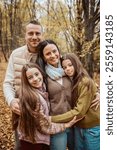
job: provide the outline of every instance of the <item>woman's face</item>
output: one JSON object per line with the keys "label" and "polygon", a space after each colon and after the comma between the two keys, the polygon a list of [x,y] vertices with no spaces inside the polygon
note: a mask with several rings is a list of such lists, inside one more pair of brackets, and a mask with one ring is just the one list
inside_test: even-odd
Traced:
{"label": "woman's face", "polygon": [[44,60],[49,64],[55,67],[58,67],[58,65],[60,58],[60,54],[57,48],[54,44],[49,44],[44,48],[43,52]]}
{"label": "woman's face", "polygon": [[39,88],[42,87],[43,81],[43,77],[40,71],[36,68],[29,68],[26,72],[26,74],[28,81],[31,86],[35,88]]}
{"label": "woman's face", "polygon": [[75,73],[75,69],[70,59],[67,59],[62,61],[62,66],[66,75],[70,77],[73,77]]}

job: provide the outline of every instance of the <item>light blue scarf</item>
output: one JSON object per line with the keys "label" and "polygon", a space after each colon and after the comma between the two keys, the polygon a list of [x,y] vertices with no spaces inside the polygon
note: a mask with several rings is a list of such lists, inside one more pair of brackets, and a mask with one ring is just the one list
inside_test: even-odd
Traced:
{"label": "light blue scarf", "polygon": [[50,78],[54,80],[58,80],[58,79],[63,77],[65,74],[63,68],[62,69],[60,62],[58,65],[58,68],[55,67],[49,64],[46,65],[45,69],[46,73]]}

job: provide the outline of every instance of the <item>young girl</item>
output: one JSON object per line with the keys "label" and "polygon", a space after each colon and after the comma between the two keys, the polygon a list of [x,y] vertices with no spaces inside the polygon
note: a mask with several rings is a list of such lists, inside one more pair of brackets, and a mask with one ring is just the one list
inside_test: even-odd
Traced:
{"label": "young girl", "polygon": [[[43,74],[38,65],[31,63],[30,63],[23,66],[21,76],[21,86],[20,90],[17,94],[18,98],[20,99],[19,103],[21,112],[20,116],[16,116],[14,113],[13,122],[13,127],[15,128],[17,127],[19,137],[21,144],[21,150],[48,150],[49,148],[49,138],[50,138],[49,134],[53,134],[64,131],[67,128],[71,126],[75,123],[75,119],[68,123],[62,124],[51,123],[50,119],[49,118],[49,109],[48,94],[47,94],[42,74]],[[16,123],[18,123],[18,126],[16,126]]]}
{"label": "young girl", "polygon": [[72,91],[72,103],[74,108],[67,112],[61,115],[55,116],[52,117],[52,121],[57,122],[64,122],[68,121],[74,117],[75,116],[77,116],[79,118],[85,115],[84,119],[76,123],[75,128],[75,150],[100,150],[100,126],[99,128],[100,122],[100,115],[99,108],[96,110],[90,107],[92,100],[95,98],[97,89],[95,84],[86,71],[83,67],[79,59],[76,55],[72,53],[69,53],[63,56],[62,66],[67,76],[69,76],[72,81],[73,86]]}

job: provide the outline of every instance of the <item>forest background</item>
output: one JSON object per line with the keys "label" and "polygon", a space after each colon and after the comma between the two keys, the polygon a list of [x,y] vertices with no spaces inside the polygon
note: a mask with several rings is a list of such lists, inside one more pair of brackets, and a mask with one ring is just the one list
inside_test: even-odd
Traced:
{"label": "forest background", "polygon": [[72,52],[77,54],[80,58],[80,59],[92,78],[99,84],[100,68],[100,0],[0,0],[0,108],[0,150],[13,150],[14,142],[14,136],[11,127],[11,113],[6,103],[3,95],[2,86],[6,69],[7,63],[12,50],[25,44],[24,36],[25,32],[25,27],[27,23],[31,20],[37,20],[42,24],[44,32],[44,39],[52,39],[58,44],[60,48],[63,53],[68,52]]}

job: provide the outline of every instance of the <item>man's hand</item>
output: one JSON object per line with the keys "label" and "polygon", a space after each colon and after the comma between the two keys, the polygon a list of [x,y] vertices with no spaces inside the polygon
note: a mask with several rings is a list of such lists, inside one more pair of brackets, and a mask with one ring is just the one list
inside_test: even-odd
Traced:
{"label": "man's hand", "polygon": [[96,93],[96,97],[92,102],[90,108],[93,108],[93,106],[95,110],[97,110],[100,104],[100,93]]}
{"label": "man's hand", "polygon": [[12,111],[17,114],[20,115],[19,100],[20,101],[18,98],[15,98],[11,101],[10,106]]}

